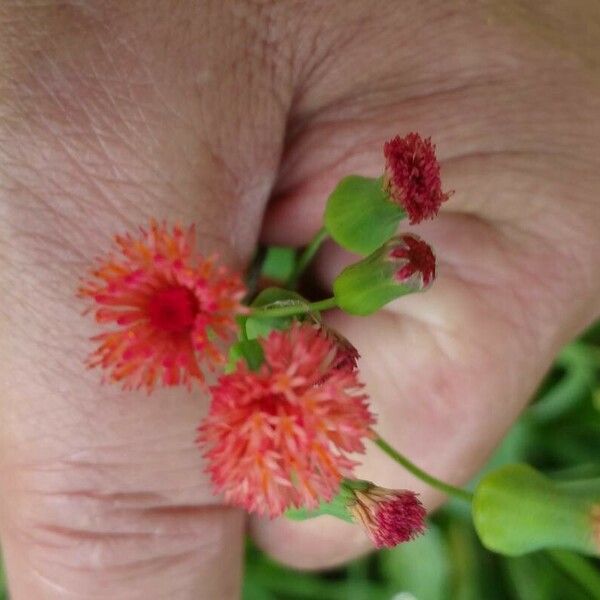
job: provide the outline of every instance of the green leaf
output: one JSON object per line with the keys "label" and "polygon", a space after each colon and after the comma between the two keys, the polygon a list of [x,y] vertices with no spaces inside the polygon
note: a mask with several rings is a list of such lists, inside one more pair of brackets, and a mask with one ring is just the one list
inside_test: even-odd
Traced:
{"label": "green leaf", "polygon": [[314,509],[296,508],[289,509],[284,513],[287,518],[294,521],[302,521],[325,515],[333,516],[347,522],[354,523],[352,518],[346,507],[345,503],[339,494],[332,501],[320,503],[318,507]]}
{"label": "green leaf", "polygon": [[272,246],[268,248],[262,267],[262,275],[267,278],[286,282],[294,270],[296,258],[296,252],[295,248]]}
{"label": "green leaf", "polygon": [[530,407],[526,416],[532,418],[539,422],[547,422],[558,418],[572,410],[580,403],[590,396],[593,390],[596,379],[596,364],[588,346],[581,343],[573,343],[562,350],[557,360],[557,365],[564,370],[564,376],[535,403]]}
{"label": "green leaf", "polygon": [[256,308],[277,307],[281,307],[293,305],[309,305],[308,301],[301,295],[294,291],[277,287],[269,287],[262,291],[254,300],[251,306]]}
{"label": "green leaf", "polygon": [[325,211],[325,226],[331,237],[340,245],[348,250],[363,255],[369,254],[379,247],[393,235],[400,221],[406,214],[400,207],[388,200],[387,196],[382,187],[382,180],[352,175],[342,179],[330,196]]}
{"label": "green leaf", "polygon": [[228,362],[225,369],[225,373],[233,372],[239,361],[244,360],[247,364],[249,369],[253,371],[257,371],[264,361],[264,355],[262,347],[256,339],[249,340],[241,340],[233,344],[229,349]]}
{"label": "green leaf", "polygon": [[488,549],[511,556],[517,556],[543,548],[564,548],[598,556],[600,552],[593,539],[591,512],[594,505],[600,505],[600,479],[593,479],[567,482],[551,480],[527,465],[508,465],[486,475],[476,488],[472,508],[475,527],[482,542]]}
{"label": "green leaf", "polygon": [[562,550],[553,550],[548,552],[548,556],[565,572],[575,581],[595,600],[600,600],[600,574],[593,564],[584,558],[576,554]]}
{"label": "green leaf", "polygon": [[[307,306],[309,303],[303,296],[293,291],[275,287],[271,287],[264,290],[256,297],[251,306],[255,308],[279,308],[296,305],[301,306]],[[287,329],[291,324],[295,317],[263,317],[259,318],[249,317],[245,317],[245,328],[246,334],[249,339],[253,339],[259,337],[266,337],[272,331],[276,329],[280,330]]]}
{"label": "green leaf", "polygon": [[556,582],[544,576],[543,570],[548,568],[547,561],[543,560],[539,554],[534,554],[515,558],[507,558],[504,563],[504,566],[509,583],[514,590],[518,598],[523,598],[529,600],[552,600],[556,597],[553,593],[553,586]]}
{"label": "green leaf", "polygon": [[348,502],[353,498],[353,489],[364,489],[369,487],[374,484],[362,480],[344,479],[341,484],[337,495],[329,502],[322,501],[317,508],[313,509],[299,508],[293,508],[289,509],[285,512],[285,516],[291,520],[300,521],[314,518],[323,515],[328,515],[336,517],[344,521],[353,523],[354,521],[347,507]]}

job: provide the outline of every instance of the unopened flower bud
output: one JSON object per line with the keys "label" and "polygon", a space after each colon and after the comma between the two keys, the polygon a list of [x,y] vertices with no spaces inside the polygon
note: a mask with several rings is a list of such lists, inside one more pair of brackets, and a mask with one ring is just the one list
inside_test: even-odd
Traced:
{"label": "unopened flower bud", "polygon": [[372,541],[377,548],[390,548],[413,539],[425,531],[425,509],[414,492],[407,490],[397,490],[382,488],[370,482],[360,481],[344,480],[343,484],[346,506],[354,521],[362,525]]}
{"label": "unopened flower bud", "polygon": [[512,556],[517,556],[544,548],[564,548],[596,556],[600,555],[600,478],[574,481],[551,480],[527,465],[508,465],[486,475],[475,490],[473,505],[473,515],[475,527],[484,545],[491,550]]}
{"label": "unopened flower bud", "polygon": [[339,307],[350,314],[367,315],[375,312],[389,302],[403,295],[424,290],[430,286],[435,278],[436,263],[435,256],[430,246],[420,238],[412,234],[404,234],[391,239],[368,257],[344,269],[334,282],[334,294]]}

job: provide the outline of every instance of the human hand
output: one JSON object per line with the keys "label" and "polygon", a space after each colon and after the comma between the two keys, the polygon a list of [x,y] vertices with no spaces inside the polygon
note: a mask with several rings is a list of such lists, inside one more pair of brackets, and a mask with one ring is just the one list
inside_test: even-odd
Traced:
{"label": "human hand", "polygon": [[[0,19],[3,59],[0,141],[2,286],[4,335],[2,348],[1,531],[13,599],[111,596],[117,598],[234,598],[238,596],[244,516],[213,499],[194,440],[194,429],[206,411],[207,398],[171,388],[148,396],[99,385],[99,374],[81,368],[94,328],[82,318],[74,293],[78,278],[114,234],[155,218],[197,223],[202,252],[218,251],[234,267],[246,263],[260,234],[265,242],[304,244],[320,225],[324,201],[338,179],[349,173],[378,175],[382,166],[381,145],[390,136],[412,130],[434,137],[442,163],[444,188],[457,190],[436,221],[416,227],[437,250],[440,277],[428,294],[404,298],[371,318],[330,317],[364,355],[361,364],[381,433],[421,466],[443,479],[462,484],[478,468],[523,406],[558,348],[598,314],[600,254],[598,190],[599,103],[593,41],[598,40],[591,1],[567,11],[559,1],[538,10],[494,1],[459,11],[442,2],[365,2],[313,3],[311,12],[298,3],[163,3],[149,11],[143,2],[1,7]],[[306,522],[251,520],[251,530],[256,540],[277,558],[298,566],[319,567],[345,560],[369,547],[360,529],[324,518]],[[372,448],[359,474],[384,485],[417,489],[430,509],[441,500]],[[326,287],[349,257],[329,246],[320,255],[315,274]]]}

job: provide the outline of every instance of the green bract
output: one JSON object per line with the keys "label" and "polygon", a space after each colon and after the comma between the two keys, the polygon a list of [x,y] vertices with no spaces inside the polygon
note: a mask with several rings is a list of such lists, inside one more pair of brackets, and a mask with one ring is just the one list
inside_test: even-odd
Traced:
{"label": "green bract", "polygon": [[[225,371],[230,372],[234,371],[237,364],[240,360],[245,360],[249,368],[255,371],[259,369],[265,359],[262,347],[256,338],[269,336],[270,332],[276,329],[280,330],[287,329],[291,324],[293,317],[267,317],[255,318],[251,316],[239,316],[238,320],[241,333],[241,339],[230,347],[229,351],[228,360]],[[264,290],[256,297],[252,304],[253,308],[279,308],[292,305],[308,305],[307,301],[301,296],[293,291],[272,287]]]}
{"label": "green bract", "polygon": [[[293,291],[274,287],[263,290],[252,303],[252,308],[260,308],[266,310],[291,306],[308,306],[308,302],[299,294]],[[277,329],[281,330],[286,329],[291,325],[294,317],[267,317],[263,316],[259,318],[251,317],[244,317],[246,336],[251,339],[258,337],[266,337],[272,330]]]}
{"label": "green bract", "polygon": [[347,508],[349,502],[354,500],[353,490],[366,490],[374,486],[371,482],[360,480],[345,479],[341,482],[339,492],[330,502],[321,502],[318,507],[313,509],[297,508],[290,508],[283,514],[291,520],[302,521],[324,515],[332,516],[348,522],[355,522]]}
{"label": "green bract", "polygon": [[592,555],[600,555],[600,549],[594,537],[594,516],[600,508],[600,478],[576,481],[553,481],[527,465],[508,465],[489,474],[480,482],[475,492],[473,504],[474,523],[479,536],[487,548],[511,556],[516,556],[544,548],[565,548]]}
{"label": "green bract", "polygon": [[363,255],[367,255],[379,247],[395,233],[398,223],[407,215],[403,209],[389,200],[382,186],[382,178],[375,179],[352,175],[342,179],[330,196],[325,211],[325,227],[332,238],[340,245],[348,250]]}
{"label": "green bract", "polygon": [[326,515],[333,516],[347,522],[353,522],[344,502],[342,495],[338,494],[334,499],[329,502],[321,502],[318,507],[314,509],[298,508],[290,508],[284,513],[287,518],[296,521],[301,521],[311,519],[319,516]]}
{"label": "green bract", "polygon": [[334,295],[339,307],[346,312],[357,315],[368,315],[375,312],[394,299],[419,290],[413,285],[400,283],[395,278],[396,265],[389,258],[390,249],[389,244],[385,244],[369,256],[343,270],[335,280],[333,286]]}
{"label": "green bract", "polygon": [[244,360],[250,370],[257,371],[264,361],[264,353],[261,345],[256,339],[249,340],[241,340],[232,345],[229,350],[228,361],[224,372],[230,373],[234,371],[239,361]]}

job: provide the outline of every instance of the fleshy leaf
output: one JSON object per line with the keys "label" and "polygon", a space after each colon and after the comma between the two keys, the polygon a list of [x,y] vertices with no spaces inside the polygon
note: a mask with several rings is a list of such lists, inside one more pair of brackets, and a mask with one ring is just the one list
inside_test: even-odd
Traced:
{"label": "fleshy leaf", "polygon": [[241,340],[232,345],[229,350],[228,358],[228,362],[225,369],[225,373],[233,372],[239,361],[244,360],[247,364],[249,369],[253,371],[258,371],[264,360],[264,353],[262,347],[258,341],[254,339],[248,340]]}
{"label": "fleshy leaf", "polygon": [[388,240],[394,233],[400,220],[407,216],[402,208],[388,200],[387,195],[383,190],[381,177],[376,179],[352,175],[341,180],[330,196],[325,211],[325,227],[333,239],[340,245],[348,250],[363,255],[368,255]]}
{"label": "fleshy leaf", "polygon": [[600,478],[575,481],[553,481],[527,465],[508,465],[486,475],[476,487],[472,509],[475,527],[484,546],[499,553],[516,556],[544,548],[565,548],[592,555],[600,555],[600,542],[597,538],[597,521],[600,508]]}

